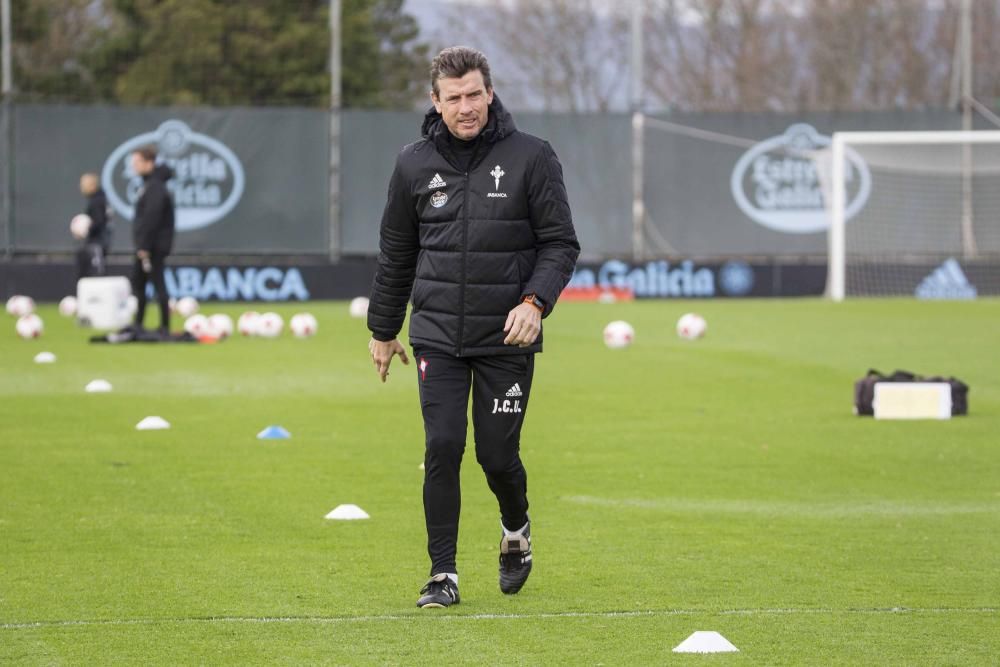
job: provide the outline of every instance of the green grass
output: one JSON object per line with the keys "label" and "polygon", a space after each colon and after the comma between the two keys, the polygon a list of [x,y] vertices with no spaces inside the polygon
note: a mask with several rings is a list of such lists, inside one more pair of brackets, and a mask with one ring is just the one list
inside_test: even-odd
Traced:
{"label": "green grass", "polygon": [[[505,598],[496,585],[497,510],[470,450],[463,473],[463,519],[459,546],[462,604],[450,610],[418,611],[413,604],[427,572],[421,502],[422,433],[414,369],[394,364],[388,384],[380,385],[366,354],[367,331],[340,303],[310,304],[321,329],[316,339],[238,339],[212,346],[98,346],[50,306],[40,309],[48,329],[41,341],[18,341],[8,318],[0,332],[0,662],[43,664],[373,664],[463,663],[468,664],[996,664],[1000,642],[1000,304],[870,300],[840,304],[803,300],[562,305],[546,326],[547,351],[539,357],[522,452],[529,472],[536,568],[521,595]],[[959,375],[971,385],[971,416],[946,422],[876,422],[851,415],[852,382],[870,367]],[[742,650],[737,654],[695,657],[670,651],[694,630],[718,630]],[[606,321],[622,318],[635,324],[638,341],[626,351],[605,350],[599,334]],[[672,332],[677,316],[693,308],[707,316],[710,334],[699,343],[682,342]],[[344,502],[357,503],[373,516],[364,522],[326,522],[324,513]],[[171,421],[170,431],[136,432],[133,425],[151,413]],[[260,442],[254,434],[275,422],[292,432],[290,441]],[[100,376],[115,385],[112,394],[85,395],[83,385]],[[31,362],[43,348],[59,355],[52,367]]]}

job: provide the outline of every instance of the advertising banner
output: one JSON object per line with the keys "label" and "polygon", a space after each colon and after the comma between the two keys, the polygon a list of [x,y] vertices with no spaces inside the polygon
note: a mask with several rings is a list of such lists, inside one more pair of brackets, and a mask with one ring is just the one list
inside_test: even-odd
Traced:
{"label": "advertising banner", "polygon": [[177,109],[28,105],[16,107],[15,127],[14,244],[19,252],[67,251],[76,247],[68,231],[69,219],[86,208],[77,186],[82,172],[97,173],[114,214],[113,250],[132,249],[131,221],[143,180],[130,169],[129,154],[146,144],[158,147],[159,159],[175,172],[168,185],[175,202],[175,253],[192,254],[218,252],[257,254],[276,252],[328,255],[329,247],[327,112],[316,110],[274,109]]}

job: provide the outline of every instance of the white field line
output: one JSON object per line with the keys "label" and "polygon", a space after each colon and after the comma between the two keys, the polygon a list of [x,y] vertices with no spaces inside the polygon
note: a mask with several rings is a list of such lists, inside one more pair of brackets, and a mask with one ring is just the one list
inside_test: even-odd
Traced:
{"label": "white field line", "polygon": [[606,498],[583,495],[562,497],[567,502],[584,505],[652,510],[680,513],[732,514],[813,518],[842,518],[866,516],[880,517],[943,516],[982,514],[1000,515],[1000,502],[995,501],[956,503],[920,501],[912,502],[884,500],[868,501],[827,502],[823,503],[812,502],[737,500],[701,500],[677,498]]}
{"label": "white field line", "polygon": [[1000,608],[990,607],[955,608],[894,608],[850,608],[844,609],[822,608],[774,608],[717,610],[681,609],[577,612],[546,612],[515,614],[438,614],[418,611],[408,614],[367,615],[357,616],[286,616],[268,617],[236,616],[71,620],[56,620],[0,623],[0,630],[10,630],[88,626],[143,626],[183,624],[341,624],[407,621],[419,621],[431,618],[437,621],[524,620],[572,618],[617,618],[695,616],[863,615],[964,614],[997,614]]}

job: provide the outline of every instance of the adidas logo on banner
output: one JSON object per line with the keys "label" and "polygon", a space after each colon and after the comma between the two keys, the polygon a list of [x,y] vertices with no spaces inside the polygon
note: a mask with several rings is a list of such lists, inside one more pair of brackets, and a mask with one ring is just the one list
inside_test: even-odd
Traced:
{"label": "adidas logo on banner", "polygon": [[506,397],[522,397],[522,392],[519,383],[515,383],[506,393]]}
{"label": "adidas logo on banner", "polygon": [[921,281],[915,291],[915,297],[922,299],[975,299],[977,295],[977,290],[968,280],[959,264],[954,258],[950,258]]}
{"label": "adidas logo on banner", "polygon": [[431,180],[428,185],[428,189],[436,189],[444,187],[448,184],[445,182],[437,172]]}

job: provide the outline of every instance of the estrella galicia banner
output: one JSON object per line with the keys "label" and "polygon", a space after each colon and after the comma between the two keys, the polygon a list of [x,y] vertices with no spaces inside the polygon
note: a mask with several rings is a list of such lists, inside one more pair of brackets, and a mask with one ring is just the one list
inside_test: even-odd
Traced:
{"label": "estrella galicia banner", "polygon": [[139,197],[143,183],[142,177],[133,171],[130,158],[132,152],[144,146],[153,145],[159,148],[159,161],[169,166],[174,172],[167,186],[174,200],[176,230],[180,232],[203,228],[225,218],[241,200],[245,187],[245,172],[241,161],[230,148],[213,137],[192,131],[183,121],[171,119],[162,123],[155,131],[141,134],[126,140],[111,153],[103,165],[100,181],[110,203],[118,215],[130,221],[134,220],[134,206]]}
{"label": "estrella galicia banner", "polygon": [[18,251],[68,251],[76,247],[68,231],[69,218],[85,209],[77,186],[82,172],[96,172],[114,213],[113,250],[132,250],[132,214],[143,180],[131,170],[129,155],[141,146],[152,145],[158,149],[158,162],[171,166],[175,176],[167,183],[175,202],[176,254],[240,253],[327,254],[329,246],[327,114],[322,110],[225,108],[221,109],[132,108],[53,105],[16,106],[15,150],[17,169],[14,202],[14,242]]}
{"label": "estrella galicia banner", "polygon": [[584,263],[577,266],[568,287],[581,289],[628,290],[638,299],[773,297],[784,296],[816,296],[824,293],[828,268],[823,264],[811,264],[749,263],[735,259],[722,262],[703,263],[690,260],[656,260],[643,263],[632,263],[620,260],[611,260],[598,264]]}
{"label": "estrella galicia banner", "polygon": [[[808,123],[796,123],[787,128],[782,134],[757,143],[737,160],[731,176],[731,188],[733,197],[740,210],[755,222],[769,229],[786,233],[801,234],[826,231],[830,223],[820,176],[814,155],[830,146],[832,138],[821,134]],[[847,154],[847,219],[853,218],[866,203],[871,189],[871,175],[868,166],[857,152],[848,147]]]}
{"label": "estrella galicia banner", "polygon": [[[644,153],[645,211],[649,223],[649,252],[686,257],[718,258],[736,256],[767,257],[788,265],[806,257],[814,261],[827,256],[829,213],[825,196],[829,177],[824,171],[832,135],[838,131],[958,129],[958,117],[946,109],[913,112],[775,113],[674,113],[663,119],[673,124],[705,131],[711,135],[662,129],[653,118],[647,125]],[[848,149],[846,181],[848,224],[858,224],[875,193],[886,189],[885,175],[872,168],[859,153]]]}

